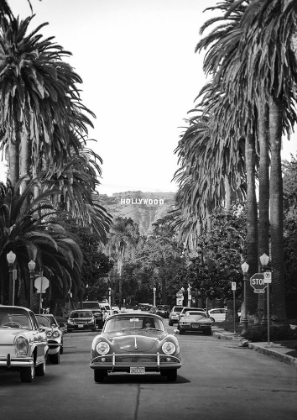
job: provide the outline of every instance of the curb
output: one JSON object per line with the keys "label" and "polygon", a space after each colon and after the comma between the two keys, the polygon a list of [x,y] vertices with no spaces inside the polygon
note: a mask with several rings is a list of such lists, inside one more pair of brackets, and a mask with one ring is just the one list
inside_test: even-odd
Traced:
{"label": "curb", "polygon": [[288,364],[292,366],[297,367],[297,358],[283,353],[278,351],[277,352],[277,347],[273,347],[273,343],[271,346],[266,345],[263,342],[260,346],[258,343],[252,343],[245,340],[239,335],[235,335],[232,333],[228,333],[213,332],[213,336],[219,339],[230,340],[236,340],[245,344],[244,341],[246,341],[247,345],[241,345],[241,347],[247,347],[260,353],[271,357],[275,359]]}
{"label": "curb", "polygon": [[280,361],[296,367],[297,367],[297,358],[282,353],[277,351],[276,349],[273,349],[273,345],[272,343],[272,347],[264,347],[264,346],[253,343],[249,343],[248,346],[249,348],[254,350],[260,353],[267,355]]}

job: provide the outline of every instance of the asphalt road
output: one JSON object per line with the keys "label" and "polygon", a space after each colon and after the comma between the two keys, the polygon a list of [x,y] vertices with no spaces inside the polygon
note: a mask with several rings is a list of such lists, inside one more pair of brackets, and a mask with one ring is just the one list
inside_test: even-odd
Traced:
{"label": "asphalt road", "polygon": [[89,367],[90,347],[94,332],[76,332],[66,334],[64,340],[64,353],[61,357],[61,365],[47,364],[46,377],[35,377],[33,384],[21,384],[18,373],[0,372],[0,418],[4,420],[98,420],[112,419],[125,420],[166,420],[197,419],[210,420],[245,420],[249,419],[262,420],[297,420],[297,369],[293,367],[247,348],[239,348],[238,344],[197,333],[179,336],[183,358],[183,366],[178,372],[178,377],[176,383],[168,383],[166,379],[156,374],[135,377],[120,373],[109,375],[104,384],[96,384],[93,379],[93,372]]}

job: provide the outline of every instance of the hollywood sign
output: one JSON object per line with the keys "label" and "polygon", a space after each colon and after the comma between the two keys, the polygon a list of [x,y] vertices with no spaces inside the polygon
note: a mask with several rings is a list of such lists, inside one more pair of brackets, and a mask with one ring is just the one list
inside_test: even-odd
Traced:
{"label": "hollywood sign", "polygon": [[164,199],[157,199],[131,198],[132,199],[126,198],[128,199],[121,199],[121,204],[124,205],[136,204],[140,205],[141,204],[154,205],[158,206],[159,205],[163,205],[164,203]]}

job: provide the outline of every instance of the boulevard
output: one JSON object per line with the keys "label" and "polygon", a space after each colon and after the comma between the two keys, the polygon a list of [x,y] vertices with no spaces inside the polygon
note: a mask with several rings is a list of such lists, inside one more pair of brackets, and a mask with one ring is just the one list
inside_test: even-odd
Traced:
{"label": "boulevard", "polygon": [[[76,420],[105,419],[138,420],[171,418],[171,420],[204,418],[204,420],[227,419],[237,419],[278,420],[282,418],[286,420],[296,419],[297,411],[297,369],[247,348],[238,347],[238,344],[197,333],[189,333],[178,337],[182,349],[183,363],[175,383],[171,383],[157,374],[148,374],[144,376],[133,376],[121,373],[110,374],[103,384],[95,384],[92,371],[89,367],[91,342],[96,332],[76,332],[64,334],[64,351],[59,365],[47,364],[46,376],[36,377],[31,384],[22,384],[19,379],[19,374],[11,372],[0,372],[0,396],[1,418],[7,420],[33,420],[37,419],[48,420],[72,419]],[[172,332],[175,327],[167,327]]]}

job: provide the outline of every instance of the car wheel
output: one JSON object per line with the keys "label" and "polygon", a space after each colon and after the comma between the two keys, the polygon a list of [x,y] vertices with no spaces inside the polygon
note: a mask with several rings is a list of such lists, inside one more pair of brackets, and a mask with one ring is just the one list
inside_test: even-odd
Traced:
{"label": "car wheel", "polygon": [[173,326],[173,322],[169,320],[169,326]]}
{"label": "car wheel", "polygon": [[103,370],[94,370],[94,380],[96,383],[100,383],[104,382],[104,378],[107,377],[107,371]]}
{"label": "car wheel", "polygon": [[35,376],[35,366],[30,366],[32,367],[21,367],[20,370],[20,376],[21,382],[26,383],[31,383],[33,380]]}
{"label": "car wheel", "polygon": [[47,356],[49,357],[49,361],[53,364],[59,364],[60,362],[60,352]]}
{"label": "car wheel", "polygon": [[74,330],[71,329],[67,329],[67,332],[72,332]]}
{"label": "car wheel", "polygon": [[212,331],[210,327],[209,329],[207,329],[204,331],[202,332],[206,335],[212,335]]}
{"label": "car wheel", "polygon": [[37,366],[36,365],[35,371],[35,375],[38,376],[44,376],[46,371],[46,364],[45,362],[41,364]]}
{"label": "car wheel", "polygon": [[177,377],[177,369],[171,369],[167,371],[167,379],[168,381],[172,382],[176,381]]}
{"label": "car wheel", "polygon": [[60,350],[60,354],[63,354],[64,351],[63,346],[63,342],[62,340]]}

